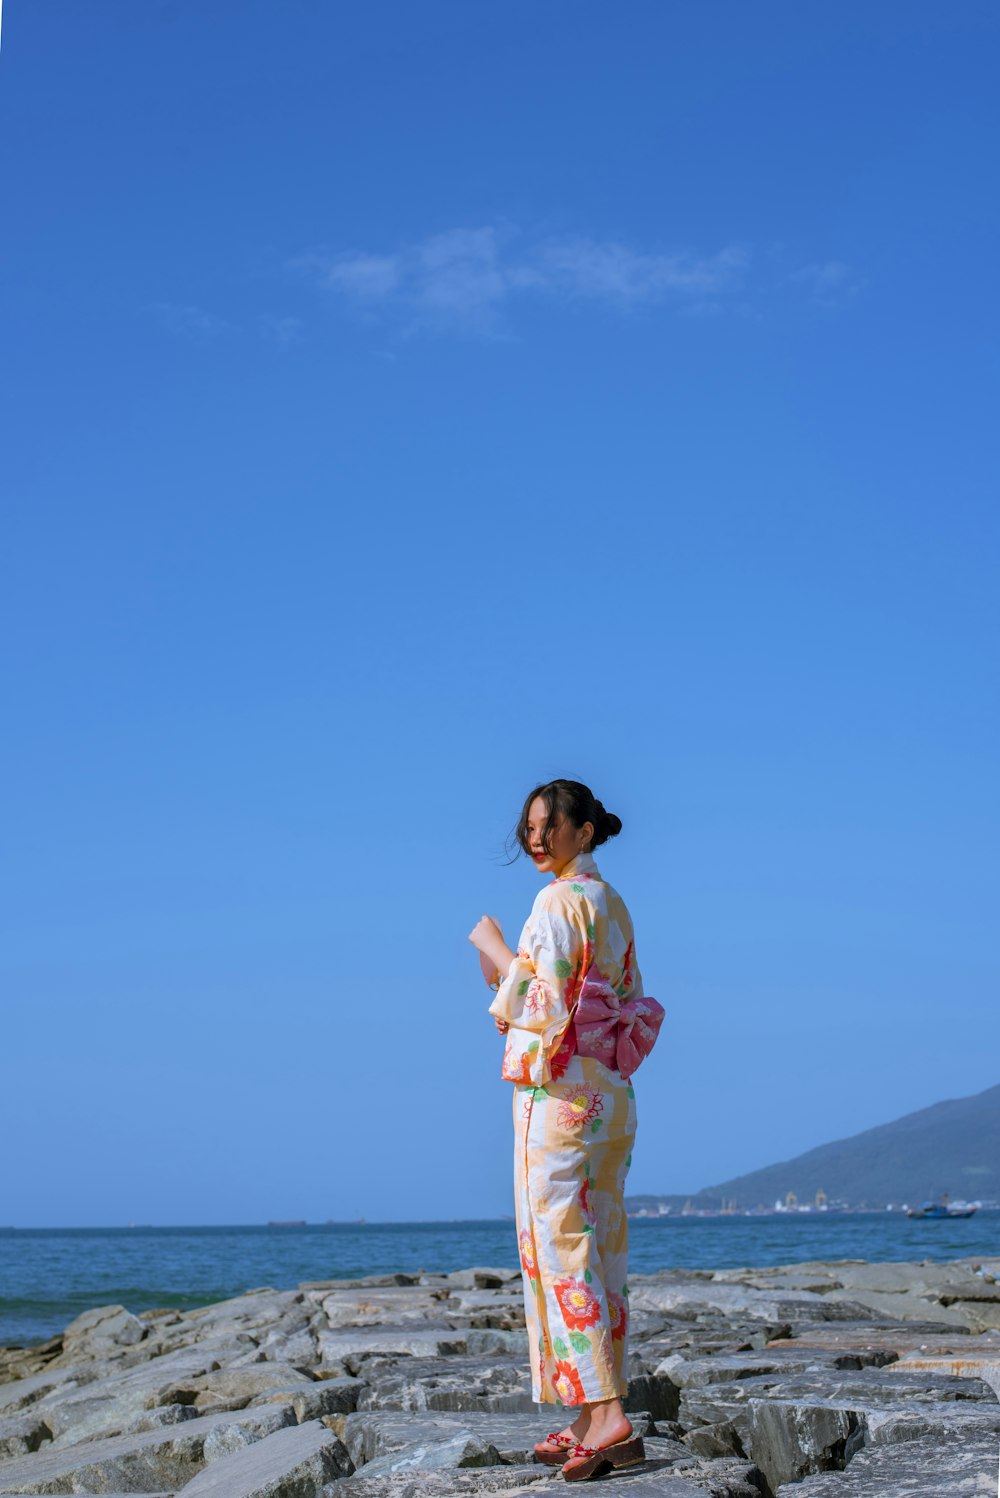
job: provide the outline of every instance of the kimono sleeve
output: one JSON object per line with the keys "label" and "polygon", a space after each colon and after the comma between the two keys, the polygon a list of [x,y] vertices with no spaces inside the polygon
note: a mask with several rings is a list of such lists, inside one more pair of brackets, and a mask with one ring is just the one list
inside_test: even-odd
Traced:
{"label": "kimono sleeve", "polygon": [[538,902],[524,928],[519,946],[508,972],[489,1007],[489,1013],[509,1023],[502,1075],[505,1079],[543,1085],[551,1078],[551,1059],[558,1048],[572,1016],[573,1001],[580,985],[584,957],[588,947],[587,915],[582,905],[562,897],[547,897]]}

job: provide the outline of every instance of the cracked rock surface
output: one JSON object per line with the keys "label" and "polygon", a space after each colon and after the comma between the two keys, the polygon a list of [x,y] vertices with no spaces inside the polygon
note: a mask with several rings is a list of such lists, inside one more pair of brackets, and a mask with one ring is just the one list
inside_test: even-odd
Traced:
{"label": "cracked rock surface", "polygon": [[[532,1403],[519,1271],[473,1266],[450,1274],[399,1274],[305,1283],[290,1291],[266,1287],[189,1311],[94,1307],[38,1347],[0,1348],[0,1495],[82,1493],[200,1498],[444,1498],[462,1494],[535,1494],[546,1483],[563,1492],[561,1471],[532,1461],[533,1444],[573,1418],[559,1406]],[[674,1269],[630,1277],[629,1413],[647,1448],[645,1464],[611,1474],[620,1498],[995,1498],[1000,1455],[1000,1261],[971,1258],[945,1263],[875,1263],[846,1260],[714,1271]]]}

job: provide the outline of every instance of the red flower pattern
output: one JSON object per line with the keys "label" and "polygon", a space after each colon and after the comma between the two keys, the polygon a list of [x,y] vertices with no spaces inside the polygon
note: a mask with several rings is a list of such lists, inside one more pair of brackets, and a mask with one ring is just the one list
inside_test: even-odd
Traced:
{"label": "red flower pattern", "polygon": [[538,1273],[533,1236],[529,1229],[525,1228],[520,1233],[519,1237],[520,1255],[522,1267],[531,1279],[538,1279]]}
{"label": "red flower pattern", "polygon": [[536,977],[530,983],[524,1001],[525,1012],[532,1015],[548,1013],[550,1006],[550,996],[545,984]]}
{"label": "red flower pattern", "polygon": [[566,1326],[570,1329],[582,1330],[597,1323],[601,1316],[601,1303],[583,1279],[572,1277],[555,1281],[553,1288]]}
{"label": "red flower pattern", "polygon": [[623,1340],[626,1335],[628,1323],[628,1307],[625,1299],[612,1291],[608,1290],[607,1297],[612,1340]]}
{"label": "red flower pattern", "polygon": [[516,1082],[527,1083],[531,1081],[530,1070],[532,1057],[526,1053],[515,1056],[513,1050],[513,1041],[508,1038],[505,1048],[502,1066],[502,1078],[508,1080]]}
{"label": "red flower pattern", "polygon": [[567,1360],[556,1360],[556,1374],[552,1384],[561,1403],[566,1406],[580,1406],[586,1402],[586,1395],[578,1372],[575,1366]]}
{"label": "red flower pattern", "polygon": [[560,1126],[571,1127],[588,1123],[603,1112],[604,1101],[602,1096],[597,1090],[580,1085],[574,1088],[561,1100],[557,1115],[557,1121]]}

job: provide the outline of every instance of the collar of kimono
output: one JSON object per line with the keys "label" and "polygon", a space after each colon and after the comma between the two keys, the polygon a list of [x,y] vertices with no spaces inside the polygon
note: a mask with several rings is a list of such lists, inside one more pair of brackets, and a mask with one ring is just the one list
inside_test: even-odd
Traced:
{"label": "collar of kimono", "polygon": [[560,874],[553,882],[557,882],[582,876],[587,876],[597,879],[601,878],[598,867],[591,852],[580,852],[567,863]]}

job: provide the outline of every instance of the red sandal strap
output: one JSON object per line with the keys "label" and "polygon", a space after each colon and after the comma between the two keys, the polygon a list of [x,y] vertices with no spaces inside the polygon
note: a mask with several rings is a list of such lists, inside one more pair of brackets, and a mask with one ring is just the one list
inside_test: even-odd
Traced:
{"label": "red sandal strap", "polygon": [[[578,1443],[573,1448],[573,1455],[593,1456],[609,1448],[608,1447],[596,1448],[582,1445]],[[622,1444],[626,1441],[633,1439],[635,1433],[634,1428],[629,1436],[622,1439],[616,1442],[610,1443],[613,1446]]]}

